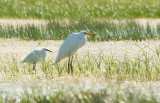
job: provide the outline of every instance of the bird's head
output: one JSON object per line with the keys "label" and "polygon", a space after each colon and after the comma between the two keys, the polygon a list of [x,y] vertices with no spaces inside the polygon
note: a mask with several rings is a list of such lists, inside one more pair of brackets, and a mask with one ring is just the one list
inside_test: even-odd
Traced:
{"label": "bird's head", "polygon": [[87,32],[86,31],[82,31],[79,33],[84,34],[93,35],[97,35],[96,34]]}
{"label": "bird's head", "polygon": [[42,48],[42,51],[47,51],[52,52],[52,51],[45,48]]}

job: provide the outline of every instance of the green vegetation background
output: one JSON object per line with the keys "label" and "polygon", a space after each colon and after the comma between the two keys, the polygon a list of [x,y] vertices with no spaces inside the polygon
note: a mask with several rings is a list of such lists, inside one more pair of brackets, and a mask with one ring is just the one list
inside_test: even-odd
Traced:
{"label": "green vegetation background", "polygon": [[49,17],[53,19],[54,18],[86,18],[90,17],[97,18],[159,18],[160,16],[160,0],[1,0],[0,3],[0,18],[33,18],[44,19]]}

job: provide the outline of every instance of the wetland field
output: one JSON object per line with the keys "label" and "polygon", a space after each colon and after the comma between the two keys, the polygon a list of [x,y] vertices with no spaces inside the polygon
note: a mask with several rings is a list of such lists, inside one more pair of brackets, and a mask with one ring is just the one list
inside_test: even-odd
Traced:
{"label": "wetland field", "polygon": [[[0,103],[160,103],[160,0],[1,0],[0,3]],[[60,46],[67,37],[72,33],[81,31],[86,31],[97,34],[94,36],[88,36],[86,45],[79,49],[74,56],[73,61],[73,75],[67,73],[67,64],[68,58],[64,59],[55,66],[54,59]],[[47,52],[47,56],[44,61],[37,63],[36,70],[32,70],[32,65],[23,63],[21,61],[27,54],[34,50],[46,48],[54,52]]]}
{"label": "wetland field", "polygon": [[[105,23],[97,20],[95,25],[103,26],[112,23],[115,27],[109,26],[105,27],[109,30],[104,31],[104,29],[92,26],[86,26],[85,30],[98,34],[93,38],[89,37],[86,45],[75,54],[73,63],[74,71],[74,75],[68,75],[67,70],[67,59],[62,60],[57,66],[53,65],[55,55],[63,41],[68,35],[74,31],[80,31],[81,26],[71,26],[69,20],[59,21],[60,22],[52,21],[30,20],[1,20],[0,22],[1,27],[0,34],[1,37],[0,42],[0,78],[0,102],[19,102],[23,103],[30,102],[58,102],[56,103],[63,102],[67,103],[74,102],[85,102],[89,103],[93,102],[97,103],[114,102],[130,102],[134,103],[149,102],[160,102],[159,94],[160,90],[160,64],[159,60],[160,50],[159,43],[160,45],[159,36],[159,22],[152,21],[147,19],[140,20],[120,21],[122,22],[116,21],[111,22],[105,21]],[[47,57],[46,60],[37,64],[36,70],[32,70],[32,66],[26,64],[22,64],[21,61],[30,51],[43,48],[44,47],[53,51],[53,53],[47,53]],[[80,23],[83,25],[84,22],[74,21],[75,25]],[[47,33],[50,38],[46,37]],[[126,31],[127,24],[129,25],[127,29]],[[108,34],[111,36],[107,38]],[[125,35],[131,35],[129,37]],[[134,35],[134,33],[138,34]]]}

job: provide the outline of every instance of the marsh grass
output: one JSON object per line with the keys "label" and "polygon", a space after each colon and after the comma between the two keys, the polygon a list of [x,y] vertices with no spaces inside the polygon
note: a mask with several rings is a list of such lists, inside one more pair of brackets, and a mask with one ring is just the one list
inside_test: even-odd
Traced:
{"label": "marsh grass", "polygon": [[83,0],[76,1],[58,0],[45,0],[47,1],[39,0],[35,1],[19,0],[9,1],[11,0],[1,0],[0,3],[1,4],[0,9],[1,10],[0,15],[1,18],[32,18],[45,19],[50,17],[51,18],[62,18],[60,19],[67,18],[116,18],[156,18],[160,17],[160,13],[159,9],[160,5],[160,1],[158,0],[149,0],[144,2],[143,0],[133,0],[135,1],[127,0],[122,0],[124,1],[118,0],[87,0],[89,1]]}
{"label": "marsh grass", "polygon": [[157,30],[155,27],[154,29],[150,26],[152,25],[147,24],[146,28],[132,20],[126,20],[125,22],[121,21],[115,22],[107,20],[102,20],[92,19],[94,20],[86,19],[69,19],[67,24],[63,21],[55,20],[48,19],[48,24],[44,26],[38,27],[34,25],[28,25],[16,27],[10,26],[3,28],[4,27],[0,26],[0,37],[3,38],[20,38],[26,40],[63,40],[67,38],[70,34],[74,32],[78,32],[84,30],[90,32],[96,33],[98,35],[94,36],[88,36],[88,40],[91,41],[106,41],[115,40],[113,41],[122,40],[137,40],[135,41],[142,40],[147,40],[152,39],[156,40],[160,38],[159,36],[160,34],[159,25],[157,25]]}
{"label": "marsh grass", "polygon": [[[147,82],[156,82],[160,80],[159,76],[160,78],[159,48],[152,49],[148,46],[140,47],[139,48],[143,52],[132,58],[131,58],[126,55],[120,59],[113,56],[115,55],[108,56],[103,53],[103,51],[100,51],[99,54],[92,54],[91,52],[87,52],[86,54],[81,57],[77,54],[74,57],[73,65],[74,67],[74,75],[64,76],[69,74],[67,74],[67,59],[62,61],[56,66],[53,65],[52,59],[45,60],[42,62],[37,64],[36,72],[32,70],[32,66],[28,66],[27,64],[21,64],[19,58],[17,60],[15,56],[11,56],[11,60],[6,59],[6,61],[2,61],[3,58],[0,58],[1,62],[1,73],[4,74],[7,79],[13,79],[18,81],[21,79],[27,79],[27,77],[32,77],[32,83],[35,79],[35,82],[43,80],[47,80],[48,84],[44,84],[39,87],[33,86],[25,87],[18,91],[11,94],[5,91],[1,91],[0,96],[0,101],[5,102],[53,102],[57,103],[62,102],[69,102],[67,103],[73,102],[77,103],[86,102],[88,103],[93,102],[93,103],[100,102],[113,102],[113,103],[122,101],[127,103],[134,102],[140,103],[141,102],[159,102],[157,95],[159,94],[154,94],[157,88],[147,85],[141,87],[137,84],[138,85],[132,84],[121,84],[122,82],[127,81],[136,81],[140,83]],[[103,87],[98,86],[94,88],[93,86],[89,89],[85,89],[84,86],[79,88],[77,84],[71,85],[71,83],[79,79],[84,77],[88,78],[93,77],[103,82],[105,81],[110,84],[103,84],[102,82]],[[153,56],[143,49],[147,48],[153,52]],[[66,81],[64,80],[68,81],[68,85],[71,86],[57,84]],[[114,81],[115,79],[116,83],[113,84],[109,82]],[[52,81],[52,79],[57,80],[58,81]],[[55,83],[56,87],[53,87],[54,83]],[[63,76],[66,79],[62,79]],[[53,83],[49,84],[51,81]]]}
{"label": "marsh grass", "polygon": [[[84,55],[81,57],[75,55],[73,63],[74,69],[74,74],[85,74],[90,73],[95,76],[100,75],[104,75],[107,81],[108,80],[117,79],[126,80],[145,81],[158,81],[160,78],[159,79],[160,73],[159,52],[159,48],[151,49],[147,46],[143,48],[138,47],[141,49],[142,53],[141,53],[136,56],[131,58],[126,55],[123,57],[119,58],[112,56],[106,56],[103,52],[103,51],[98,54],[93,54],[89,52]],[[37,64],[36,68],[37,68],[35,72],[32,68],[33,65],[21,64],[19,60],[16,59],[16,57],[12,56],[12,60],[1,61],[1,72],[4,72],[6,75],[12,73],[10,74],[19,73],[30,74],[30,75],[34,74],[36,75],[37,73],[42,71],[45,75],[49,77],[58,72],[59,76],[63,75],[63,73],[67,74],[67,63],[68,59],[66,59],[56,65],[54,64],[53,63],[52,59],[48,60],[49,61],[44,60],[43,62]],[[152,51],[154,55],[150,55],[148,52],[143,50],[144,48],[148,48],[148,49],[153,50]]]}

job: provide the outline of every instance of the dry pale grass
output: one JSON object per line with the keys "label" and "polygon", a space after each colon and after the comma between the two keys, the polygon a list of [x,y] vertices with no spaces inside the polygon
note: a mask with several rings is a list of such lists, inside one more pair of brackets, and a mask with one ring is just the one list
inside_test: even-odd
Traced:
{"label": "dry pale grass", "polygon": [[[31,74],[20,72],[11,73],[7,73],[1,72],[0,75],[0,89],[9,93],[23,93],[23,87],[28,87],[45,88],[56,88],[61,89],[62,87],[66,89],[72,89],[76,91],[80,90],[80,88],[84,90],[92,89],[94,91],[105,88],[109,85],[117,86],[119,85],[122,90],[126,88],[133,88],[131,87],[137,88],[137,91],[142,90],[144,90],[144,93],[147,93],[151,85],[152,87],[154,96],[155,95],[159,95],[158,91],[160,86],[158,82],[142,82],[128,81],[108,80],[104,77],[104,73],[103,71],[99,71],[96,73],[87,72],[83,74],[79,73],[75,75],[69,75],[66,73],[62,73],[60,76],[54,66],[52,69],[54,69],[53,72],[52,76],[46,76],[44,72],[42,72],[40,63],[38,63],[37,68],[38,69],[36,74],[34,74],[34,72]],[[141,54],[143,52],[141,48],[143,48],[143,50],[148,52],[151,56],[156,54],[153,52],[155,48],[159,48],[160,41],[155,41],[149,40],[151,41],[143,41],[139,42],[131,41],[121,41],[113,42],[115,41],[105,42],[87,42],[87,43],[83,48],[79,49],[77,53],[77,57],[82,58],[88,53],[95,56],[96,55],[103,54],[106,56],[113,56],[114,58],[123,59],[123,57],[127,55],[127,56],[131,58],[136,57]],[[0,63],[1,67],[5,67],[8,68],[10,62],[11,63],[13,56],[17,61],[18,67],[21,67],[18,69],[22,69],[25,65],[27,69],[28,68],[27,64],[21,64],[21,60],[25,56],[31,51],[35,49],[40,49],[44,47],[49,49],[53,51],[53,53],[46,53],[48,54],[46,59],[48,60],[53,59],[57,52],[59,47],[63,41],[55,41],[51,40],[41,41],[27,41],[16,39],[0,39]],[[65,63],[66,61],[67,60],[63,60],[60,62]],[[0,68],[0,69],[4,69],[5,68]],[[130,91],[133,92],[135,91]]]}
{"label": "dry pale grass", "polygon": [[3,27],[11,26],[16,27],[28,25],[34,25],[38,27],[42,26],[42,25],[44,26],[48,23],[44,20],[40,20],[36,19],[32,20],[34,19],[24,19],[26,20],[22,19],[0,19],[0,25]]}
{"label": "dry pale grass", "polygon": [[[157,48],[159,48],[160,41],[158,40],[150,40],[148,41],[138,41],[140,42],[132,41],[118,41],[100,42],[87,42],[87,44],[85,46],[78,50],[77,54],[80,55],[78,56],[84,55],[89,52],[89,53],[94,55],[102,53],[105,55],[110,56],[119,57],[123,57],[126,55],[132,57],[134,57],[143,52],[142,49],[150,54],[154,55],[156,53],[152,52]],[[55,55],[63,41],[46,40],[44,41],[27,41],[16,39],[0,39],[0,58],[2,59],[6,58],[4,57],[16,56],[17,59],[22,59],[27,54],[32,51],[36,49],[47,48],[53,51],[53,53],[48,53],[48,58],[54,58]]]}
{"label": "dry pale grass", "polygon": [[[46,20],[30,19],[0,19],[0,25],[3,27],[11,26],[16,27],[28,25],[34,25],[38,27],[42,27],[41,26],[45,27],[47,25],[48,21]],[[145,29],[147,25],[150,25],[153,29],[157,29],[157,25],[160,25],[160,19],[135,19],[134,21],[138,23],[144,27]],[[67,19],[62,19],[64,20],[59,20],[59,22],[63,23],[61,24],[69,25],[69,20]],[[99,22],[103,21],[101,22],[108,20],[106,19],[98,19]],[[108,21],[112,21],[116,23],[120,22],[117,20],[116,20],[110,20]],[[121,22],[126,22],[127,20],[126,18],[125,20],[121,20]]]}
{"label": "dry pale grass", "polygon": [[[153,51],[157,48],[159,48],[160,41],[155,41],[149,40],[151,41],[143,41],[139,42],[131,41],[121,41],[113,42],[115,41],[105,42],[87,42],[87,43],[83,48],[79,49],[77,53],[77,57],[82,58],[84,58],[87,53],[88,53],[94,56],[101,54],[103,54],[105,56],[112,57],[118,59],[122,59],[122,61],[125,56],[132,58],[131,59],[140,55],[145,51],[149,53],[150,56],[153,56],[157,54]],[[53,51],[53,53],[47,53],[47,57],[46,60],[52,60],[54,63],[54,56],[55,56],[58,49],[63,41],[55,41],[51,40],[41,41],[25,41],[17,39],[0,39],[0,63],[1,67],[4,67],[9,68],[9,64],[10,62],[11,64],[14,57],[17,61],[18,66],[19,64],[20,69],[22,69],[28,64],[21,64],[21,60],[30,52],[36,49],[39,49],[44,48],[44,47]],[[39,78],[42,79],[42,85],[44,81],[47,80],[45,76],[40,69],[40,63],[38,63],[37,68],[38,69],[39,69],[38,73],[35,75],[23,75],[23,73],[17,73],[18,75],[14,77],[13,76],[12,74],[8,74],[8,75],[2,73],[0,79],[1,77],[1,83],[8,82],[14,82],[21,81],[21,77],[22,78],[26,80],[22,82],[23,85],[23,82],[29,83],[29,82],[37,84],[37,81],[39,85]],[[62,74],[66,76],[58,77],[58,74],[56,68],[54,71],[55,73],[53,76],[53,77],[55,81],[64,80],[71,80],[66,78],[73,78],[68,76],[67,74]],[[100,72],[95,75],[92,76],[92,74],[85,74],[83,75],[88,75],[94,78],[95,79],[97,79],[98,76],[102,77],[102,79],[103,83],[105,81],[101,72],[100,74]],[[75,75],[75,80],[82,81],[79,79],[79,75],[76,77]],[[60,61],[65,64],[66,60],[67,59]],[[33,80],[33,77],[35,81],[31,81]],[[35,80],[37,79],[38,81]]]}

